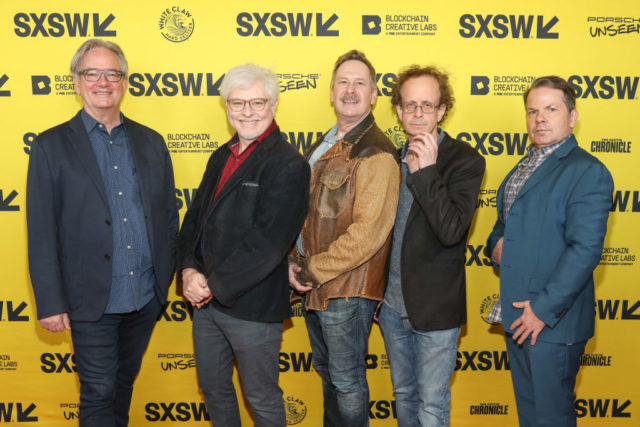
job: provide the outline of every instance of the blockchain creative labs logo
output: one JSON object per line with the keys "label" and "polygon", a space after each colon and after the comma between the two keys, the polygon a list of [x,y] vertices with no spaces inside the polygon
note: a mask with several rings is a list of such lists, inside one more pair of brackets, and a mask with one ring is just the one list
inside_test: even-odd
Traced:
{"label": "blockchain creative labs logo", "polygon": [[603,247],[601,258],[599,265],[616,266],[633,266],[635,263],[637,258],[634,252],[628,247]]}
{"label": "blockchain creative labs logo", "polygon": [[384,132],[387,137],[394,145],[398,149],[402,147],[405,143],[407,139],[407,136],[402,126],[398,125],[389,128]]}
{"label": "blockchain creative labs logo", "polygon": [[158,353],[157,357],[160,363],[160,367],[162,371],[166,372],[175,371],[184,371],[190,369],[196,368],[196,355],[193,353]]}
{"label": "blockchain creative labs logo", "polygon": [[608,367],[612,366],[613,360],[611,355],[604,354],[588,353],[583,353],[580,358],[580,366],[595,367]]}
{"label": "blockchain creative labs logo", "polygon": [[221,145],[218,141],[211,139],[211,134],[207,132],[189,131],[179,132],[169,133],[166,136],[166,142],[168,150],[172,153],[198,154],[205,153],[211,153],[217,149]]}
{"label": "blockchain creative labs logo", "polygon": [[287,425],[294,425],[298,424],[302,422],[306,416],[307,412],[307,407],[305,403],[300,399],[292,396],[288,396],[284,399],[285,405],[286,421]]}
{"label": "blockchain creative labs logo", "polygon": [[194,19],[191,13],[186,9],[176,6],[172,6],[162,11],[159,20],[159,28],[162,35],[168,40],[175,43],[186,41],[193,34],[194,28]]}
{"label": "blockchain creative labs logo", "polygon": [[587,19],[587,24],[589,28],[589,34],[592,38],[621,36],[640,35],[640,17],[626,16],[589,16]]}
{"label": "blockchain creative labs logo", "polygon": [[52,94],[65,96],[70,95],[76,95],[76,89],[73,80],[73,76],[70,74],[57,74],[52,76],[46,75],[31,75],[32,93],[34,95],[48,95]]}
{"label": "blockchain creative labs logo", "polygon": [[438,24],[434,22],[429,15],[417,14],[387,14],[383,16],[379,15],[362,15],[362,35],[378,35],[382,33],[387,36],[435,36],[438,29]]}
{"label": "blockchain creative labs logo", "polygon": [[509,415],[509,405],[507,404],[495,403],[497,402],[486,403],[482,403],[474,404],[470,405],[469,410],[469,415]]}
{"label": "blockchain creative labs logo", "polygon": [[79,417],[79,413],[80,403],[60,403],[59,406],[63,418],[67,421],[78,422]]}
{"label": "blockchain creative labs logo", "polygon": [[483,321],[489,324],[497,324],[500,322],[492,322],[489,320],[489,316],[500,297],[500,293],[494,293],[487,296],[481,301],[480,306],[479,312],[481,317]]}
{"label": "blockchain creative labs logo", "polygon": [[480,75],[471,76],[470,82],[471,82],[470,95],[480,95],[507,96],[521,96],[523,93],[535,79],[535,76],[523,75],[496,75],[492,76]]}
{"label": "blockchain creative labs logo", "polygon": [[621,153],[626,154],[631,153],[631,149],[632,141],[627,140],[622,138],[610,137],[612,138],[602,138],[598,140],[592,140],[590,146],[590,151],[593,153]]}
{"label": "blockchain creative labs logo", "polygon": [[321,75],[320,73],[282,73],[276,75],[279,80],[280,92],[283,93],[289,91],[306,89],[305,90],[317,89],[317,83]]}
{"label": "blockchain creative labs logo", "polygon": [[0,371],[15,371],[17,370],[19,365],[17,360],[9,354],[4,353],[6,354],[0,354]]}

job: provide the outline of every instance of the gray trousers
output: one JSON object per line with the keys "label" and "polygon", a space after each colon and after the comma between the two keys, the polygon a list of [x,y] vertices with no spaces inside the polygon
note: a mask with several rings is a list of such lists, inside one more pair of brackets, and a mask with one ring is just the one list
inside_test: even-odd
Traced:
{"label": "gray trousers", "polygon": [[237,396],[232,380],[233,366],[236,359],[243,391],[254,413],[256,427],[284,427],[286,423],[282,389],[278,386],[279,370],[279,353],[282,335],[282,323],[266,323],[249,321],[235,318],[225,314],[214,308],[211,303],[203,308],[194,310],[193,325],[193,333],[198,381],[212,422],[217,427],[240,427],[241,423]]}

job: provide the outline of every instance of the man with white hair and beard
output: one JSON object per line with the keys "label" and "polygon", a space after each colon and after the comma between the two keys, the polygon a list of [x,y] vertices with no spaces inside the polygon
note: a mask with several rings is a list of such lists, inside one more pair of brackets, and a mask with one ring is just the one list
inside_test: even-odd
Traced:
{"label": "man with white hair and beard", "polygon": [[306,156],[312,167],[312,176],[309,212],[296,248],[290,257],[289,278],[291,287],[303,296],[305,318],[311,343],[314,367],[322,379],[324,403],[324,426],[368,426],[369,402],[365,360],[367,353],[369,332],[376,307],[383,297],[385,266],[397,204],[400,175],[395,148],[375,123],[371,110],[377,96],[374,68],[362,52],[352,50],[339,57],[334,67],[331,85],[331,99],[337,115],[337,124],[308,149]]}
{"label": "man with white hair and beard", "polygon": [[198,379],[212,423],[216,426],[241,427],[237,396],[232,381],[233,365],[236,360],[244,393],[253,410],[256,426],[286,426],[282,389],[278,386],[279,368],[278,364],[283,320],[291,316],[287,278],[287,256],[303,223],[308,205],[309,166],[297,150],[284,140],[274,119],[279,93],[278,79],[270,70],[250,64],[229,69],[221,86],[221,95],[225,101],[228,121],[237,132],[230,141],[211,155],[195,198],[184,219],[179,238],[178,266],[183,282],[183,295],[195,308],[193,319],[193,335]]}

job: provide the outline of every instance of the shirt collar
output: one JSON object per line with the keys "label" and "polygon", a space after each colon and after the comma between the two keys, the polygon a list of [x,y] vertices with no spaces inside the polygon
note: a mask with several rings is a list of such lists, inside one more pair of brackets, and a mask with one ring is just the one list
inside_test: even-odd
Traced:
{"label": "shirt collar", "polygon": [[539,149],[535,148],[531,143],[527,148],[527,157],[546,157],[550,155],[569,139],[570,139],[573,134],[571,132],[568,136],[561,141],[555,144],[548,146],[543,147]]}
{"label": "shirt collar", "polygon": [[[98,122],[97,120],[90,115],[82,108],[80,115],[84,126],[87,133],[89,133],[97,126],[99,126],[106,131],[106,128],[103,123]],[[120,111],[120,124],[113,129],[115,129],[119,127],[124,125],[124,116]]]}

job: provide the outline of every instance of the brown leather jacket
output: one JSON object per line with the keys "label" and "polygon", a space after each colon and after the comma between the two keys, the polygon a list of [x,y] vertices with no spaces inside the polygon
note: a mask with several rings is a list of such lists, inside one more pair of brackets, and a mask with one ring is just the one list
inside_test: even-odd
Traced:
{"label": "brown leather jacket", "polygon": [[[302,231],[302,241],[306,259],[298,256],[295,260],[303,269],[297,278],[315,287],[306,296],[306,309],[326,310],[331,298],[350,297],[361,297],[381,301],[383,296],[385,281],[385,267],[397,205],[400,179],[396,149],[378,127],[371,112],[365,119],[349,132],[319,159],[314,165],[311,178],[309,210]],[[306,154],[307,159],[319,144],[320,140],[311,146]]]}

